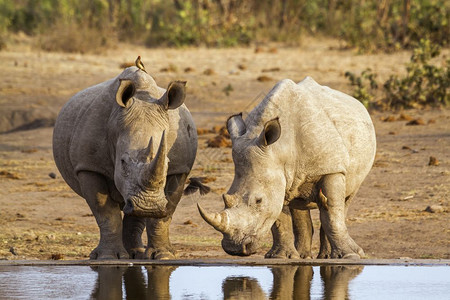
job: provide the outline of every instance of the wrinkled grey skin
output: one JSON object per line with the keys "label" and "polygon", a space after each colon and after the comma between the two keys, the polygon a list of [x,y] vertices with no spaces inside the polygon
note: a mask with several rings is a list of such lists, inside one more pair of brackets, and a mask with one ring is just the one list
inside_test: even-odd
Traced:
{"label": "wrinkled grey skin", "polygon": [[222,246],[226,252],[232,255],[250,255],[258,249],[262,237],[272,228],[274,244],[265,257],[296,258],[311,258],[311,241],[313,230],[309,210],[318,207],[320,211],[321,231],[321,246],[319,258],[358,258],[365,254],[349,235],[345,222],[348,205],[372,167],[376,149],[376,140],[373,124],[367,111],[359,101],[345,94],[317,84],[312,78],[308,77],[296,85],[292,80],[284,80],[278,83],[256,108],[251,111],[245,121],[238,114],[229,118],[227,125],[232,141],[232,153],[235,166],[235,175],[231,187],[223,197],[225,208],[221,213],[208,213],[199,206],[199,211],[204,219],[223,234]]}
{"label": "wrinkled grey skin", "polygon": [[[100,241],[98,247],[90,255],[91,259],[125,258],[129,257],[162,259],[175,257],[169,239],[169,227],[172,215],[181,197],[185,182],[195,159],[197,147],[197,132],[191,116],[183,102],[185,98],[185,82],[171,82],[166,90],[158,87],[151,76],[135,67],[125,69],[118,77],[83,90],[73,96],[62,109],[56,121],[53,136],[53,149],[55,162],[63,178],[74,191],[86,200],[94,215],[100,230]],[[141,234],[147,225],[148,243],[146,250],[142,243]],[[121,209],[126,213],[122,221]]]}

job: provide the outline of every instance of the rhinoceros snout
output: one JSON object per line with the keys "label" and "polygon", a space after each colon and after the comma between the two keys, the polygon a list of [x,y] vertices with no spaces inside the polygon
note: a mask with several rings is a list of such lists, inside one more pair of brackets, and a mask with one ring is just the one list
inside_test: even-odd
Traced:
{"label": "rhinoceros snout", "polygon": [[226,253],[231,255],[238,256],[249,256],[255,253],[258,247],[257,244],[252,238],[248,237],[243,240],[240,242],[236,242],[228,238],[223,237],[225,238],[222,241],[222,247]]}
{"label": "rhinoceros snout", "polygon": [[167,211],[165,207],[165,205],[159,205],[155,202],[154,205],[147,207],[143,207],[139,205],[138,205],[132,200],[127,200],[125,205],[123,208],[123,212],[128,215],[131,215],[141,217],[162,218],[166,217],[167,215]]}

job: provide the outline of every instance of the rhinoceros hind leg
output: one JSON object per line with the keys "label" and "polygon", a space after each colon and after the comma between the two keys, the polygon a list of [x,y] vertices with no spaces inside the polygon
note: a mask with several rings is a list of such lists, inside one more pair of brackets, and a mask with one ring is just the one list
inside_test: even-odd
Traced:
{"label": "rhinoceros hind leg", "polygon": [[272,226],[273,244],[271,249],[265,254],[265,258],[286,258],[299,259],[300,257],[299,253],[295,248],[294,243],[295,239],[292,228],[292,220],[289,208],[288,206],[284,206],[278,218]]}
{"label": "rhinoceros hind leg", "polygon": [[293,230],[295,238],[295,246],[301,258],[312,258],[311,245],[312,247],[312,239],[314,231],[310,211],[308,210],[303,210],[291,209],[290,211],[292,216]]}
{"label": "rhinoceros hind leg", "polygon": [[322,187],[323,195],[325,196],[327,205],[319,205],[321,224],[328,239],[331,245],[331,258],[360,258],[364,253],[360,247],[356,244],[349,234],[345,222],[346,213],[345,192],[346,184],[344,175],[339,173],[326,175],[322,180]]}
{"label": "rhinoceros hind leg", "polygon": [[123,232],[122,237],[124,246],[128,253],[130,258],[139,259],[145,259],[145,247],[142,241],[142,234],[145,227],[145,219],[138,217],[124,214],[123,223]]}
{"label": "rhinoceros hind leg", "polygon": [[321,226],[320,229],[320,248],[319,253],[317,257],[319,259],[327,259],[331,258],[331,246],[330,244],[323,228],[323,226]]}
{"label": "rhinoceros hind leg", "polygon": [[128,258],[128,254],[123,245],[122,240],[122,219],[119,204],[113,200],[109,193],[107,182],[102,175],[92,172],[78,172],[78,178],[82,194],[91,209],[92,212],[95,217],[100,230],[100,238],[99,245],[90,253],[90,259],[119,259]]}

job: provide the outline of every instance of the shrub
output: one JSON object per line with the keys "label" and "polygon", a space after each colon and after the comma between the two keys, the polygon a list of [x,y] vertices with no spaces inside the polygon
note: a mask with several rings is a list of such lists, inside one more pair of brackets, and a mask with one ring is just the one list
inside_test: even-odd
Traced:
{"label": "shrub", "polygon": [[450,104],[450,97],[449,93],[450,81],[450,70],[448,69],[449,59],[446,62],[443,67],[439,67],[430,63],[430,60],[440,54],[440,49],[437,45],[433,45],[429,40],[421,40],[419,46],[414,50],[410,60],[406,67],[407,75],[402,78],[396,75],[392,75],[383,85],[386,102],[389,107],[398,108],[402,107],[406,108],[421,107],[429,105],[433,106],[446,105]]}
{"label": "shrub", "polygon": [[353,96],[357,99],[368,109],[370,105],[370,103],[374,100],[375,96],[375,91],[378,87],[376,80],[377,75],[373,73],[369,67],[361,73],[361,76],[357,76],[354,74],[348,71],[345,73],[345,77],[349,78],[351,85],[356,87],[354,91]]}
{"label": "shrub", "polygon": [[334,0],[284,0],[280,1],[264,0],[174,0],[170,1],[154,0],[18,0],[0,0],[0,36],[5,32],[24,32],[29,35],[49,34],[56,24],[71,23],[82,24],[91,30],[103,32],[105,28],[110,30],[123,41],[151,45],[172,45],[176,46],[193,45],[224,46],[247,45],[252,42],[274,41],[297,44],[304,32],[314,35],[324,35],[341,38],[350,46],[357,48],[364,52],[382,50],[391,51],[402,48],[414,48],[423,37],[434,43],[443,46],[450,45],[450,29],[449,22],[450,2],[446,0],[397,0],[393,1],[379,0],[352,1]]}
{"label": "shrub", "polygon": [[[382,91],[383,95],[381,102],[388,108],[413,108],[429,106],[445,106],[450,105],[450,68],[449,70],[450,59],[447,59],[442,67],[433,64],[429,61],[440,54],[440,47],[432,44],[430,40],[425,40],[421,39],[418,47],[414,49],[410,61],[406,67],[406,76],[391,75],[387,81],[382,85],[383,89]],[[349,78],[351,85],[356,87],[354,91],[353,96],[358,99],[367,107],[372,103],[375,98],[378,87],[376,80],[376,75],[368,69],[357,76],[350,72],[346,72],[345,76]]]}
{"label": "shrub", "polygon": [[348,3],[342,5],[347,6],[348,13],[348,17],[342,19],[340,25],[340,36],[352,46],[356,47],[363,52],[369,52],[377,50],[393,51],[393,50],[417,47],[421,39],[429,39],[432,43],[444,46],[448,45],[450,41],[450,35],[449,16],[450,6],[448,1],[440,0],[419,0],[413,1],[407,0],[390,2],[386,1],[363,1],[357,5]]}
{"label": "shrub", "polygon": [[146,42],[147,46],[174,46],[178,47],[185,46],[198,46],[202,45],[220,47],[228,47],[240,45],[248,45],[254,36],[249,26],[249,22],[245,23],[237,21],[224,23],[217,17],[217,13],[211,8],[195,7],[188,1],[186,1],[176,9],[166,7],[164,3],[160,4],[159,13],[154,13],[152,28]]}

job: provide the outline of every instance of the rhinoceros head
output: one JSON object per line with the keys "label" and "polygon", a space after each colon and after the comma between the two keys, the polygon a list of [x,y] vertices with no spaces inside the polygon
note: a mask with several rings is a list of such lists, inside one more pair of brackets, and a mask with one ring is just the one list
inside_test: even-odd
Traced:
{"label": "rhinoceros head", "polygon": [[130,80],[120,80],[116,95],[117,106],[109,119],[110,127],[114,128],[109,134],[111,139],[115,144],[111,145],[115,167],[114,172],[114,181],[125,202],[124,213],[148,217],[166,217],[168,202],[164,194],[168,164],[168,139],[169,119],[168,110],[177,108],[183,103],[185,96],[185,82],[176,81],[170,83],[165,93],[158,99],[154,99],[150,94],[143,92],[136,92],[135,84]]}
{"label": "rhinoceros head", "polygon": [[232,139],[233,148],[232,153],[235,166],[235,174],[233,182],[228,192],[222,196],[226,207],[221,213],[208,213],[198,205],[200,213],[205,220],[217,230],[223,233],[222,247],[229,255],[250,255],[256,252],[262,239],[267,233],[281,212],[284,200],[286,181],[280,161],[273,144],[278,140],[281,134],[281,129],[278,117],[265,123],[262,131],[256,131],[248,132],[241,115],[236,115],[228,118],[227,127]]}

